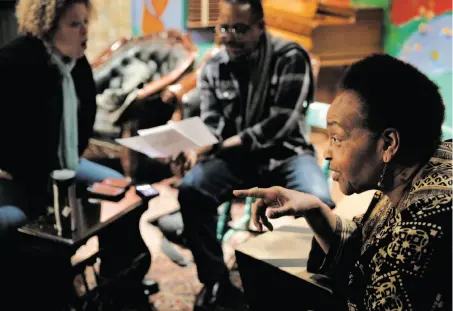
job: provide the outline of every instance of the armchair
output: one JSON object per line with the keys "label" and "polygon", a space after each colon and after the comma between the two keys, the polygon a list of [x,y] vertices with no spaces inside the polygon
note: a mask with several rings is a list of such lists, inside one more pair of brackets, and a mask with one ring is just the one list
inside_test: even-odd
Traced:
{"label": "armchair", "polygon": [[161,125],[169,120],[175,109],[161,100],[160,95],[165,88],[174,83],[193,67],[198,51],[196,46],[189,37],[176,30],[169,30],[140,37],[122,38],[118,40],[92,61],[93,74],[96,85],[98,111],[94,127],[94,136],[84,156],[93,160],[106,159],[120,159],[122,168],[127,176],[134,176],[137,154],[116,144],[114,138],[135,136],[137,129]]}

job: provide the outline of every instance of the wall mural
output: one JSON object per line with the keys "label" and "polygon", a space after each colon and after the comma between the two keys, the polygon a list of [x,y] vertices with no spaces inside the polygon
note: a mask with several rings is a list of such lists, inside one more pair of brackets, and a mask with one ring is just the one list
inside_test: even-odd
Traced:
{"label": "wall mural", "polygon": [[385,51],[389,54],[404,60],[418,68],[433,80],[440,88],[447,109],[445,124],[452,126],[452,2],[444,0],[351,0],[356,3],[374,5],[384,8],[386,12],[385,21]]}
{"label": "wall mural", "polygon": [[184,28],[183,14],[184,6],[182,0],[132,0],[132,30],[134,35],[142,35],[166,29],[176,29],[183,30]]}
{"label": "wall mural", "polygon": [[[452,126],[452,2],[448,0],[336,0],[341,2],[374,5],[385,9],[385,29],[384,48],[387,53],[410,63],[420,69],[439,85],[447,108],[446,123]],[[165,29],[173,28],[184,30],[185,0],[132,0],[132,22],[134,35],[144,34]],[[201,40],[195,40],[199,35],[192,30],[191,34],[196,42]]]}

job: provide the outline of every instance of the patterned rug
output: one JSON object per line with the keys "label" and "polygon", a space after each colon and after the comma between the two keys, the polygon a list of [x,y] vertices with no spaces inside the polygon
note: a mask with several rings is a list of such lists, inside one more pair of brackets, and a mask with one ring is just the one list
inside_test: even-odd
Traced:
{"label": "patterned rug", "polygon": [[[150,298],[155,308],[160,311],[184,311],[192,310],[194,300],[194,296],[198,293],[202,286],[197,277],[196,265],[192,262],[193,258],[190,250],[186,249],[174,244],[175,248],[191,263],[185,267],[181,267],[172,261],[161,251],[153,253],[153,260],[150,271],[146,276],[157,281],[161,290]],[[227,242],[223,244],[224,256],[225,261],[230,269],[230,277],[232,281],[237,287],[242,288],[240,277],[235,262],[234,249],[253,235],[251,233],[238,231],[234,233]],[[239,204],[232,205],[232,222],[240,218],[243,213],[243,206]]]}

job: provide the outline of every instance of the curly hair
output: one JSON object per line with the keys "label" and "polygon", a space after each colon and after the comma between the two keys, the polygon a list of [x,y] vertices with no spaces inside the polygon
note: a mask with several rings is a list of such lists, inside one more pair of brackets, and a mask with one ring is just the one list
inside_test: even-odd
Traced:
{"label": "curly hair", "polygon": [[61,17],[71,5],[78,3],[82,3],[86,5],[91,14],[93,10],[92,5],[90,0],[20,0],[16,7],[16,16],[19,27],[19,32],[28,34],[43,39],[48,39],[53,35],[58,25],[58,23]]}

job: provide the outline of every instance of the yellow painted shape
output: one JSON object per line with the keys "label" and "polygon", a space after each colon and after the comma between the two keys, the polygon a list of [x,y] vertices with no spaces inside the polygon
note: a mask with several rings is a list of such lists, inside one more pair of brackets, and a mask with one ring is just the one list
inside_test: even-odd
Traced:
{"label": "yellow painted shape", "polygon": [[157,32],[162,31],[165,29],[164,24],[159,19],[159,18],[151,14],[144,3],[144,6],[142,20],[142,34],[144,35],[154,33],[152,32]]}
{"label": "yellow painted shape", "polygon": [[[160,17],[164,12],[168,4],[169,0],[151,0],[151,2],[157,16]],[[182,0],[178,0],[180,1]]]}
{"label": "yellow painted shape", "polygon": [[443,27],[442,30],[443,35],[450,36],[451,38],[452,34],[452,29],[449,27]]}
{"label": "yellow painted shape", "polygon": [[439,52],[435,50],[434,50],[432,51],[431,52],[431,58],[436,61],[439,60]]}

